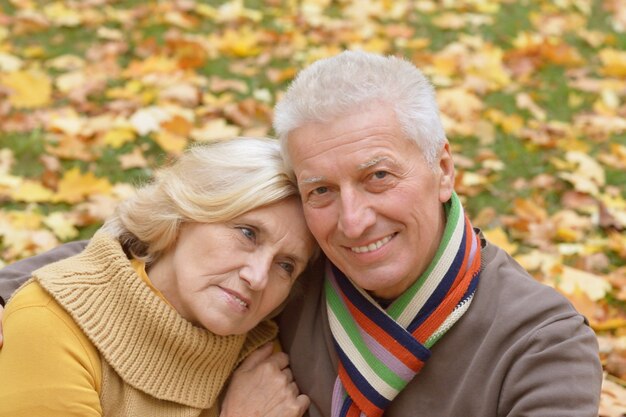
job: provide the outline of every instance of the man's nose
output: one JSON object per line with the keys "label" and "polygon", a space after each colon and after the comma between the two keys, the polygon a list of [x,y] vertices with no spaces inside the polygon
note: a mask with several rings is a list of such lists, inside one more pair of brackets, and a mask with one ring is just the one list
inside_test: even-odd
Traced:
{"label": "man's nose", "polygon": [[365,231],[375,223],[376,219],[375,210],[371,207],[367,198],[363,193],[356,190],[342,190],[340,211],[338,223],[338,229],[348,238],[355,239],[363,235]]}
{"label": "man's nose", "polygon": [[257,291],[264,289],[268,283],[271,264],[271,260],[267,258],[269,257],[257,254],[251,254],[248,261],[246,263],[240,270],[240,278],[244,280],[251,289]]}

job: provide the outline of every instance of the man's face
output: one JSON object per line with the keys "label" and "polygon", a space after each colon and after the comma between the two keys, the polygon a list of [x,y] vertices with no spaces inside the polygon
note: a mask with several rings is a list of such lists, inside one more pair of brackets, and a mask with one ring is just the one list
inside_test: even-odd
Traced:
{"label": "man's face", "polygon": [[392,110],[385,106],[373,106],[329,123],[311,123],[295,130],[289,136],[288,152],[294,168],[302,198],[307,224],[323,250],[332,262],[358,285],[381,298],[394,299],[407,289],[425,270],[435,255],[445,226],[445,218],[442,204],[451,197],[454,179],[454,168],[448,144],[442,149],[434,168],[428,165],[418,146],[406,138]]}

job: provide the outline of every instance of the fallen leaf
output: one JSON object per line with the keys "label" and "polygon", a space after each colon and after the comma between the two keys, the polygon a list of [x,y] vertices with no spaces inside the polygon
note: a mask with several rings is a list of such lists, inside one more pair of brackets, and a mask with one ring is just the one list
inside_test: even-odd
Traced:
{"label": "fallen leaf", "polygon": [[95,194],[107,194],[111,192],[112,187],[107,178],[98,178],[91,172],[81,173],[79,168],[77,167],[65,172],[58,185],[58,190],[54,197],[54,201],[72,203],[77,203],[84,200],[87,196]]}
{"label": "fallen leaf", "polygon": [[154,107],[142,108],[135,112],[131,117],[129,121],[137,133],[141,136],[147,135],[148,133],[161,131],[161,123],[169,119],[170,115],[165,111],[159,107],[153,106]]}
{"label": "fallen leaf", "polygon": [[533,100],[528,93],[518,93],[515,98],[516,98],[516,104],[518,108],[524,110],[528,110],[532,115],[536,119],[541,121],[546,120],[546,112],[539,106]]}
{"label": "fallen leaf", "polygon": [[587,295],[593,301],[597,301],[605,297],[607,293],[611,290],[611,286],[607,280],[598,275],[577,269],[566,266],[562,266],[560,273],[556,276],[556,287],[567,294],[575,294],[576,291],[580,291]]}
{"label": "fallen leaf", "polygon": [[626,52],[613,49],[602,49],[598,54],[603,66],[601,70],[606,76],[626,77]]}
{"label": "fallen leaf", "polygon": [[519,245],[512,243],[508,237],[505,232],[501,227],[485,230],[483,232],[485,236],[488,240],[501,248],[511,255],[513,255],[518,251]]}
{"label": "fallen leaf", "polygon": [[78,236],[78,231],[72,221],[68,218],[67,214],[60,212],[55,212],[50,214],[44,218],[43,222],[60,240],[65,241],[73,239]]}
{"label": "fallen leaf", "polygon": [[222,118],[218,118],[205,123],[201,129],[194,129],[191,133],[191,138],[197,141],[204,142],[208,142],[229,139],[235,137],[241,132],[239,127],[227,124],[226,120]]}
{"label": "fallen leaf", "polygon": [[154,138],[155,142],[159,145],[159,147],[165,151],[170,154],[177,155],[181,154],[188,144],[187,137],[176,134],[171,133],[167,131],[161,131],[156,134]]}
{"label": "fallen leaf", "polygon": [[48,75],[42,71],[32,70],[26,71],[18,71],[5,74],[0,74],[0,83],[9,89],[9,101],[15,108],[30,109],[46,106],[50,103],[52,92],[52,84]]}
{"label": "fallen leaf", "polygon": [[15,189],[11,195],[11,198],[15,201],[26,202],[30,203],[37,202],[51,202],[54,194],[51,190],[45,187],[38,182],[30,180],[25,180]]}
{"label": "fallen leaf", "polygon": [[626,413],[626,388],[612,381],[608,380],[605,374],[602,384],[602,392],[599,410],[599,417],[623,417]]}
{"label": "fallen leaf", "polygon": [[140,148],[136,148],[130,153],[124,154],[119,156],[118,159],[120,163],[121,169],[125,170],[133,168],[142,168],[147,167],[148,164]]}
{"label": "fallen leaf", "polygon": [[135,131],[129,129],[123,128],[119,128],[110,130],[105,134],[102,140],[106,145],[110,146],[115,149],[119,148],[126,143],[133,141],[136,137]]}
{"label": "fallen leaf", "polygon": [[574,187],[576,191],[589,194],[594,196],[599,194],[599,188],[605,184],[605,172],[603,167],[594,159],[588,155],[580,152],[566,152],[566,160],[574,165],[574,172],[564,172],[558,173],[559,177],[571,183]]}

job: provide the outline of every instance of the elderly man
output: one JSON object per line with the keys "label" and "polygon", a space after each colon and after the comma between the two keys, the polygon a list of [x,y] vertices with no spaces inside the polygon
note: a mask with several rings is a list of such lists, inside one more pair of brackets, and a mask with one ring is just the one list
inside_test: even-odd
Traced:
{"label": "elderly man", "polygon": [[[285,159],[295,172],[307,223],[325,254],[301,279],[305,290],[279,315],[280,337],[283,348],[290,354],[292,371],[301,391],[311,398],[310,417],[369,416],[597,417],[602,373],[594,334],[580,314],[557,292],[535,281],[506,253],[489,242],[472,227],[454,190],[454,165],[451,151],[442,127],[432,87],[417,68],[401,59],[358,52],[347,52],[316,62],[299,74],[275,110],[275,129],[282,142]],[[6,283],[40,265],[35,259],[5,269],[1,282]]]}

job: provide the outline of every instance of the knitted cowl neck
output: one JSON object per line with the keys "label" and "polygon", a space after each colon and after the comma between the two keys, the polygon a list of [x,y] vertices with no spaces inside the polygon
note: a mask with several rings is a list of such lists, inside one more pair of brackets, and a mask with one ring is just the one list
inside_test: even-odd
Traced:
{"label": "knitted cowl neck", "polygon": [[158,297],[138,276],[117,240],[100,230],[82,253],[36,270],[32,276],[68,312],[99,351],[102,356],[127,384],[156,398],[171,401],[192,407],[206,409],[214,405],[222,388],[238,363],[253,350],[276,337],[277,327],[273,321],[264,321],[246,335],[218,336],[205,329],[194,326]]}

